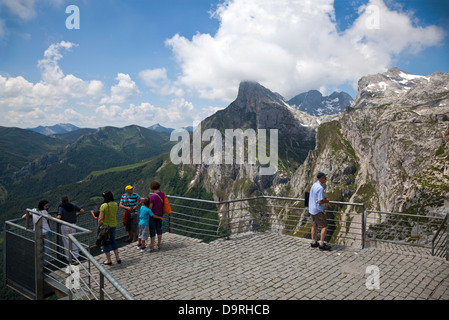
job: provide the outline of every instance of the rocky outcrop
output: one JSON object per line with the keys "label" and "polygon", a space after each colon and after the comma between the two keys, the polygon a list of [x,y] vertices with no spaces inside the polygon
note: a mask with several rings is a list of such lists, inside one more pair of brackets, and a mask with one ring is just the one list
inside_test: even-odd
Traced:
{"label": "rocky outcrop", "polygon": [[[355,108],[346,110],[338,121],[325,124],[318,129],[317,147],[297,172],[292,180],[291,190],[298,190],[297,196],[301,195],[314,179],[314,174],[319,170],[330,172],[328,190],[338,200],[365,203],[369,209],[400,212],[405,211],[416,214],[441,214],[449,196],[448,179],[449,155],[447,134],[449,126],[449,74],[436,73],[428,76],[414,76],[394,67],[385,73],[364,77],[359,82],[359,92],[354,104]],[[335,143],[337,136],[341,143]]]}

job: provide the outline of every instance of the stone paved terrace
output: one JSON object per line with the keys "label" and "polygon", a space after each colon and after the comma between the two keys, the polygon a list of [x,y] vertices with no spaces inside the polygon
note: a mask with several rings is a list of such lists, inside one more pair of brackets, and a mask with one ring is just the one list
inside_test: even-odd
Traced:
{"label": "stone paved terrace", "polygon": [[[116,264],[114,257],[112,266],[106,267],[119,282],[138,300],[155,300],[161,297],[165,300],[305,300],[324,299],[347,300],[449,300],[449,265],[444,259],[407,250],[403,251],[389,248],[369,248],[365,249],[335,245],[331,252],[323,252],[316,248],[310,248],[310,240],[293,237],[270,232],[253,234],[243,234],[227,240],[218,240],[208,244],[189,238],[173,234],[164,234],[163,247],[161,251],[142,253],[135,248],[137,243],[124,246],[119,249],[122,261],[121,265]],[[378,266],[380,273],[380,288],[369,290],[366,283],[371,274],[366,274],[367,266]],[[102,263],[105,258],[104,253],[96,258]]]}

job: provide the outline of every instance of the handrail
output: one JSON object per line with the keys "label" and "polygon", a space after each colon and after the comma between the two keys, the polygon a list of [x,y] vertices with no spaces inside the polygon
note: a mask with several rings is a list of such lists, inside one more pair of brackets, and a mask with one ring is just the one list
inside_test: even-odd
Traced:
{"label": "handrail", "polygon": [[135,299],[126,289],[122,287],[119,283],[101,264],[92,256],[88,250],[86,250],[76,237],[81,235],[84,233],[81,233],[77,234],[71,234],[67,236],[77,245],[79,249],[92,264],[97,268],[101,275],[102,275],[108,279],[109,281],[122,295],[124,297],[128,300],[135,300]]}
{"label": "handrail", "polygon": [[[130,300],[134,300],[134,297],[120,285],[108,271],[99,263],[96,260],[84,246],[76,237],[87,235],[92,235],[93,231],[61,220],[50,216],[45,216],[37,210],[31,209],[26,209],[27,212],[31,213],[36,214],[48,220],[54,221],[58,224],[68,226],[79,231],[73,234],[69,234],[68,237],[77,247],[88,260],[91,263],[97,268],[100,274],[100,277],[105,277],[113,286],[116,289],[122,294],[125,299]],[[69,257],[69,264],[71,264],[71,254]],[[100,291],[100,296],[102,296],[102,292]],[[103,290],[103,288],[100,288],[101,291]],[[27,220],[29,217],[27,214]],[[21,220],[20,218],[15,220]],[[71,248],[71,245],[68,247]]]}
{"label": "handrail", "polygon": [[[435,248],[435,242],[436,242],[445,226],[448,229],[447,223],[449,222],[449,213],[448,213],[443,220],[438,229],[432,240],[432,254],[433,256],[436,255]],[[449,262],[449,235],[446,235],[447,239],[446,240],[446,260],[448,260]],[[446,231],[449,233],[449,230]]]}

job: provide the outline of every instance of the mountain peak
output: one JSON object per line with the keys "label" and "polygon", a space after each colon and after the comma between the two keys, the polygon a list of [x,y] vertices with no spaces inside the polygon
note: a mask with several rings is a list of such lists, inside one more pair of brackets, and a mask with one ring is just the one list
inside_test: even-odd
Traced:
{"label": "mountain peak", "polygon": [[342,112],[347,107],[351,106],[353,99],[350,95],[344,92],[334,92],[329,96],[324,96],[317,90],[310,90],[310,91],[302,93],[296,96],[287,102],[290,105],[313,116],[318,116],[338,114]]}
{"label": "mountain peak", "polygon": [[283,97],[279,94],[271,91],[263,86],[257,82],[253,81],[243,81],[240,83],[238,95],[235,101],[235,105],[241,108],[248,109],[252,109],[256,108],[261,103],[278,104],[284,106],[288,106],[285,101]]}

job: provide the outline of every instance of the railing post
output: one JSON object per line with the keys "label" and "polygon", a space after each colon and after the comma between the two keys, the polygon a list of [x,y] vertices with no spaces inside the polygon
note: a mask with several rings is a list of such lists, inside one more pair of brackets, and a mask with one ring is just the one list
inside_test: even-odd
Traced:
{"label": "railing post", "polygon": [[37,221],[35,225],[34,241],[35,249],[35,300],[44,300],[44,274],[43,270],[44,266],[43,267],[44,262],[43,241],[42,220],[41,216]]}
{"label": "railing post", "polygon": [[366,235],[366,216],[365,207],[363,203],[362,208],[362,228],[361,232],[362,232],[361,238],[362,236],[362,249],[366,248],[365,247]]}
{"label": "railing post", "polygon": [[100,275],[100,300],[104,300],[104,276],[101,272]]}
{"label": "railing post", "polygon": [[446,216],[446,261],[449,262],[449,213],[447,213]]}
{"label": "railing post", "polygon": [[230,222],[230,212],[229,208],[230,204],[228,201],[226,204],[226,217],[227,223],[226,221],[227,225],[227,240],[230,240],[231,229]]}

